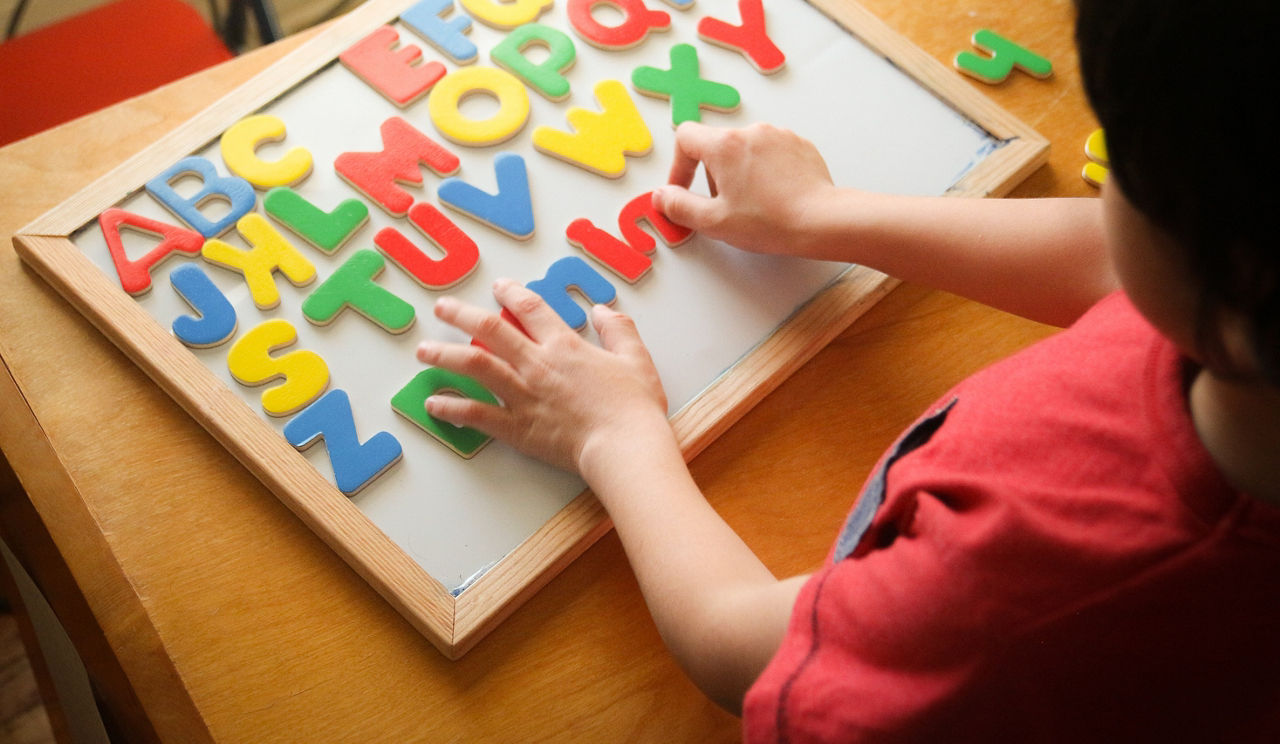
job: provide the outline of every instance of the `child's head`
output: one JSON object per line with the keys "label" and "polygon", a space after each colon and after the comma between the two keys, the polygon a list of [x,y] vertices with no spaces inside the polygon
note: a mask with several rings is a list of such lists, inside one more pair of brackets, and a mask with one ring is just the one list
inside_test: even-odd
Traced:
{"label": "child's head", "polygon": [[1280,45],[1280,4],[1265,0],[1077,0],[1077,42],[1085,88],[1106,134],[1112,179],[1129,203],[1168,238],[1169,262],[1188,277],[1193,290],[1194,346],[1207,365],[1221,371],[1242,371],[1232,360],[1221,332],[1225,323],[1241,330],[1254,364],[1271,384],[1280,385],[1280,189],[1280,104],[1276,103],[1275,61]]}

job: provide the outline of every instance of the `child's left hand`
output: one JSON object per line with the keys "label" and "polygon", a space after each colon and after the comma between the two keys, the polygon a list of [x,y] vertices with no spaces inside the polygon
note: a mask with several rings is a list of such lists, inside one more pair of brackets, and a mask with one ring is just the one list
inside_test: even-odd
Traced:
{"label": "child's left hand", "polygon": [[435,395],[426,400],[427,413],[452,424],[471,427],[508,442],[521,451],[552,464],[581,473],[590,483],[592,470],[607,466],[611,453],[641,427],[660,427],[669,432],[665,395],[653,364],[630,318],[600,305],[592,309],[592,320],[602,346],[592,344],[568,326],[538,295],[514,282],[500,279],[493,287],[496,300],[516,316],[528,336],[495,313],[446,297],[435,303],[435,316],[479,340],[487,349],[472,345],[423,342],[416,353],[419,360],[475,378],[503,401],[500,407],[450,395]]}
{"label": "child's left hand", "polygon": [[476,378],[504,402],[501,407],[447,395],[431,396],[426,405],[431,416],[489,433],[540,459],[580,473],[610,515],[662,637],[694,681],[715,700],[733,712],[740,711],[744,693],[778,649],[804,577],[779,582],[705,500],[690,475],[667,418],[666,400],[655,368],[630,318],[603,306],[593,307],[592,318],[601,346],[594,345],[573,330],[534,292],[504,279],[494,284],[494,298],[517,317],[528,336],[495,312],[445,298],[436,303],[435,316],[480,340],[488,349],[462,344],[425,343],[418,349],[418,359]]}

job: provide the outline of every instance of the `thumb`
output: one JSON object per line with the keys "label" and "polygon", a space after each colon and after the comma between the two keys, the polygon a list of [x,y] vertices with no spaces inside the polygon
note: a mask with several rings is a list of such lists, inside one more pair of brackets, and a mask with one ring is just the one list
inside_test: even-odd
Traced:
{"label": "thumb", "polygon": [[682,187],[674,185],[664,185],[653,191],[652,205],[674,223],[695,230],[701,230],[710,225],[712,221],[715,204],[712,198],[693,193]]}
{"label": "thumb", "polygon": [[592,310],[592,321],[602,346],[605,350],[630,356],[647,353],[634,322],[630,317],[598,303]]}

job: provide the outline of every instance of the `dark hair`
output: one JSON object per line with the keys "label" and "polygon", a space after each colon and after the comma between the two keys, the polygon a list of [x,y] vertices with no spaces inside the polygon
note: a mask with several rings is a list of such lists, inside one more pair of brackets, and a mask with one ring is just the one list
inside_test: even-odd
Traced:
{"label": "dark hair", "polygon": [[1280,5],[1273,0],[1077,0],[1076,38],[1086,93],[1105,131],[1111,174],[1131,204],[1172,237],[1185,254],[1179,258],[1199,287],[1197,349],[1211,367],[1225,367],[1227,357],[1220,331],[1222,319],[1233,313],[1245,322],[1252,351],[1267,381],[1280,386],[1280,179],[1280,119],[1274,68],[1280,46]]}

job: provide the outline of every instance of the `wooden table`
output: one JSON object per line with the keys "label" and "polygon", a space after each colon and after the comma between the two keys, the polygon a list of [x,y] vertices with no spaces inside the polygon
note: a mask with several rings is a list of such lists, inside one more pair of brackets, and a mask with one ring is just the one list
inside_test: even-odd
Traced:
{"label": "wooden table", "polygon": [[[292,48],[295,38],[0,150],[0,446],[23,486],[5,488],[0,515],[4,537],[48,597],[82,654],[113,727],[135,739],[179,741],[481,741],[486,740],[733,741],[739,722],[704,699],[673,663],[654,629],[616,537],[606,536],[459,662],[448,662],[171,400],[14,255],[8,236]],[[691,469],[710,500],[779,576],[811,570],[819,563],[868,471],[894,436],[936,398],[969,373],[1045,335],[1052,330],[940,292],[905,284],[869,312],[694,461]],[[948,62],[977,28],[990,27],[1052,58],[1056,75],[1044,82],[1020,74],[985,92],[1054,142],[1050,163],[1017,188],[1014,197],[1095,195],[1080,179],[1083,141],[1096,125],[1080,90],[1071,32],[1073,12],[1070,0],[863,0],[866,6],[935,57]]]}

